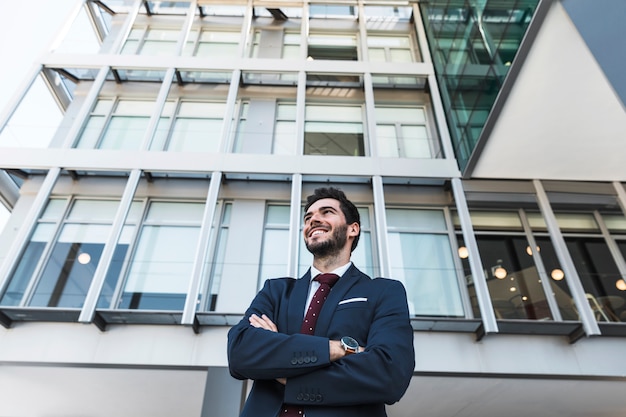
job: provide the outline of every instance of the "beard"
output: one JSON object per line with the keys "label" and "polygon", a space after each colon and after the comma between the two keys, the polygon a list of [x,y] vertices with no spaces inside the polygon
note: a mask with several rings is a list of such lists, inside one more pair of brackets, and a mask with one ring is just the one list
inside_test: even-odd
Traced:
{"label": "beard", "polygon": [[305,239],[305,244],[309,252],[315,256],[322,257],[332,256],[339,253],[345,245],[347,241],[347,235],[348,225],[346,224],[333,230],[330,237],[324,241],[308,243]]}

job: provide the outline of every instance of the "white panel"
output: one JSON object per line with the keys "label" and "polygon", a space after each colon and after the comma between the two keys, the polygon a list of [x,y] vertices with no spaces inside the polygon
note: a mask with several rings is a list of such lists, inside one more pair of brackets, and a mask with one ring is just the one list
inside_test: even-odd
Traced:
{"label": "white panel", "polygon": [[265,202],[261,200],[249,201],[237,200],[233,202],[223,272],[219,295],[216,307],[217,311],[239,312],[244,313],[257,291],[257,287],[264,217],[265,213]]}
{"label": "white panel", "polygon": [[582,179],[590,181],[626,180],[626,143],[623,139],[626,135],[626,113],[622,104],[560,3],[555,1],[549,11],[492,132],[473,172],[472,177],[497,178],[535,178],[571,180]]}

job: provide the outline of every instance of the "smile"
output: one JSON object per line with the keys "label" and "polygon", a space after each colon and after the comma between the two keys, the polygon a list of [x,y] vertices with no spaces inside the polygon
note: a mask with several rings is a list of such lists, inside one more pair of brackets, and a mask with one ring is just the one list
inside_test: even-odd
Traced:
{"label": "smile", "polygon": [[328,232],[324,230],[316,229],[318,230],[315,230],[311,233],[310,233],[309,237],[311,237],[319,235],[325,234]]}

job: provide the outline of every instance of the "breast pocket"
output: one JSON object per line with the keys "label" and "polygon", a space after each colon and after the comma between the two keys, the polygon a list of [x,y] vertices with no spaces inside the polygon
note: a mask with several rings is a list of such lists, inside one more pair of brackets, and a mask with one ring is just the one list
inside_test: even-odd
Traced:
{"label": "breast pocket", "polygon": [[333,320],[333,332],[332,339],[339,339],[343,336],[350,336],[356,339],[362,347],[367,343],[371,320],[371,304],[366,298],[362,299],[353,299],[343,300],[337,305]]}

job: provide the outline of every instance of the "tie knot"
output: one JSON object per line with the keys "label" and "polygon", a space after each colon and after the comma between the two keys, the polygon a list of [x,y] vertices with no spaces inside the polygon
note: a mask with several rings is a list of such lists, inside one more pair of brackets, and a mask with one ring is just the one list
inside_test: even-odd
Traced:
{"label": "tie knot", "polygon": [[314,280],[317,280],[321,284],[325,284],[330,286],[331,287],[335,284],[340,277],[336,274],[328,273],[322,273],[315,277]]}

